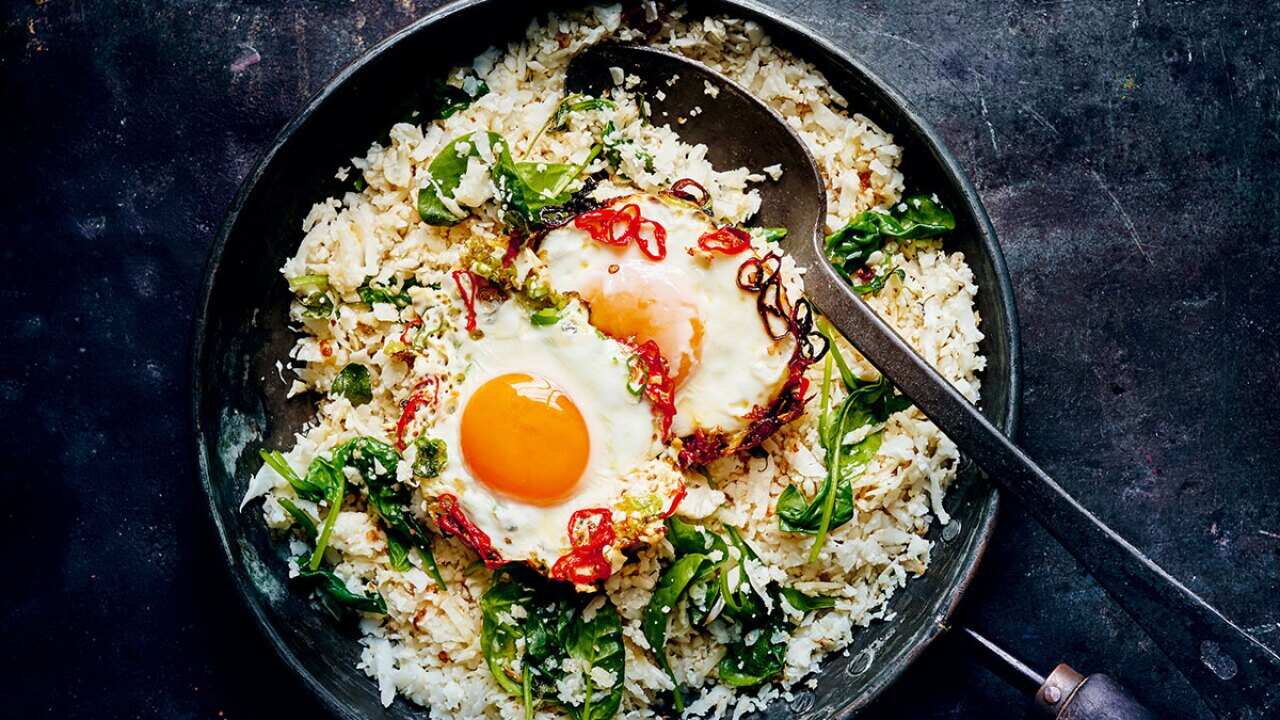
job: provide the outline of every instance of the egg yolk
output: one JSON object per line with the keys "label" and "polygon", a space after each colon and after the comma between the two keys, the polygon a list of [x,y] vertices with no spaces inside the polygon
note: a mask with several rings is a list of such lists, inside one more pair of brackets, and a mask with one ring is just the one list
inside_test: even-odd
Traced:
{"label": "egg yolk", "polygon": [[587,464],[590,446],[587,426],[579,410],[567,395],[543,378],[521,373],[510,373],[493,378],[479,387],[470,398],[463,411],[460,430],[462,456],[472,476],[496,492],[530,504],[546,506],[555,503],[570,495],[581,479]]}
{"label": "egg yolk", "polygon": [[701,348],[704,328],[696,306],[676,284],[674,280],[646,261],[645,263],[627,263],[613,266],[608,274],[583,289],[582,296],[589,303],[592,326],[617,339],[635,339],[639,344],[653,339],[668,363],[677,388],[701,361]]}

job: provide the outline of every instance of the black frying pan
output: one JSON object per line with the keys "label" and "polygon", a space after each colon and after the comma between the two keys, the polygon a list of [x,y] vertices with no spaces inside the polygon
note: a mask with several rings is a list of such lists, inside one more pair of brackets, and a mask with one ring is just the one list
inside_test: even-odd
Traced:
{"label": "black frying pan", "polygon": [[[254,617],[285,660],[337,716],[345,718],[410,718],[421,714],[403,700],[383,709],[375,683],[355,667],[361,649],[355,636],[344,634],[287,582],[284,548],[272,540],[254,508],[242,515],[238,507],[250,476],[258,469],[257,449],[291,445],[293,434],[313,415],[313,397],[286,398],[274,364],[287,356],[295,337],[287,322],[291,295],[277,270],[301,241],[300,223],[313,203],[343,190],[332,174],[419,105],[432,79],[488,48],[521,37],[531,19],[555,7],[579,3],[529,3],[523,0],[466,0],[443,9],[396,33],[340,72],[279,135],[239,191],[213,248],[195,338],[193,378],[193,409],[200,474],[232,575]],[[696,12],[723,13],[756,20],[784,47],[815,64],[855,110],[873,119],[905,149],[902,167],[911,191],[936,192],[958,220],[947,245],[964,253],[975,274],[988,368],[983,375],[983,412],[1008,435],[1015,429],[1018,395],[1018,332],[1011,283],[996,237],[977,194],[935,132],[896,91],[836,47],[772,11],[740,0],[712,0],[694,4]],[[997,493],[972,467],[965,467],[947,495],[946,506],[954,519],[944,533],[936,525],[928,538],[936,542],[930,570],[898,592],[889,605],[896,619],[857,631],[847,655],[835,654],[820,674],[817,690],[768,707],[767,716],[823,719],[847,716],[873,699],[940,634],[974,572],[991,533],[998,505]]]}

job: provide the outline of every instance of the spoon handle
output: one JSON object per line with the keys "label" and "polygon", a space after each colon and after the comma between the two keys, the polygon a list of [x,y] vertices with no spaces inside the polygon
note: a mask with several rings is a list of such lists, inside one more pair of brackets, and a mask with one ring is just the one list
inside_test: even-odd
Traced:
{"label": "spoon handle", "polygon": [[806,295],[853,345],[1000,486],[1013,494],[1159,646],[1219,718],[1270,718],[1280,707],[1280,656],[1240,629],[1207,602],[1176,580],[1087,510],[1006,437],[943,378],[838,277],[825,261],[812,262],[805,278]]}

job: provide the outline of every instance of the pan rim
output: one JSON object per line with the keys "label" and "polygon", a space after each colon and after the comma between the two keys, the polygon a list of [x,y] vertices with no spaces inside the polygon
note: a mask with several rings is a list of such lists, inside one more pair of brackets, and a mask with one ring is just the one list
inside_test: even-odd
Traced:
{"label": "pan rim", "polygon": [[[283,639],[266,614],[261,601],[237,578],[238,561],[229,532],[220,515],[209,467],[211,449],[205,439],[206,430],[201,414],[209,314],[216,278],[229,240],[249,197],[284,146],[336,91],[363,67],[409,37],[446,18],[494,0],[458,0],[429,13],[394,32],[343,66],[309,99],[263,150],[229,205],[204,267],[189,355],[190,416],[197,471],[228,573],[240,599],[279,656],[334,716],[350,720],[362,717],[315,677]],[[951,186],[957,190],[975,220],[979,243],[993,266],[995,283],[985,283],[983,289],[996,294],[1006,333],[1004,347],[1008,360],[1008,401],[996,424],[1009,436],[1016,433],[1021,395],[1021,363],[1020,334],[1011,277],[995,231],[975,188],[933,126],[891,84],[815,30],[753,0],[712,0],[689,3],[738,12],[780,27],[812,43],[813,47],[861,76],[914,126]],[[892,670],[863,688],[860,698],[832,717],[838,720],[849,718],[880,695],[938,638],[974,577],[990,543],[999,510],[1000,493],[994,486],[983,510],[975,546],[961,562],[961,572],[936,603],[941,610]]]}

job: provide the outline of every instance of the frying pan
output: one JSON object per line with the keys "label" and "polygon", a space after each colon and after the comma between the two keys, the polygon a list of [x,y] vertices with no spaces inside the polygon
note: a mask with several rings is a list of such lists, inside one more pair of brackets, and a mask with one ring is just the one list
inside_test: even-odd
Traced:
{"label": "frying pan", "polygon": [[[384,709],[376,683],[355,667],[361,650],[357,636],[339,629],[300,592],[288,585],[284,544],[273,541],[253,505],[241,513],[240,500],[259,463],[258,449],[286,447],[314,413],[313,396],[288,397],[275,363],[285,358],[296,339],[287,315],[292,296],[277,271],[301,241],[300,225],[313,203],[346,190],[332,175],[418,106],[433,80],[488,48],[521,38],[530,21],[552,10],[583,5],[569,2],[530,3],[524,0],[463,0],[427,16],[381,42],[338,73],[279,134],[243,184],[216,239],[208,265],[195,336],[192,395],[198,467],[216,530],[236,586],[256,621],[280,655],[338,718],[411,718],[422,712],[401,699]],[[933,192],[956,214],[957,228],[947,239],[947,248],[965,253],[979,288],[976,300],[985,336],[978,349],[988,360],[982,379],[982,410],[1006,435],[1014,432],[1019,394],[1019,352],[1016,314],[1009,276],[997,239],[976,192],[936,133],[895,90],[859,62],[819,36],[771,10],[743,0],[690,2],[692,13],[733,15],[758,22],[779,45],[814,64],[855,111],[870,117],[902,146],[909,192]],[[998,504],[997,491],[967,462],[945,497],[952,524],[929,530],[934,547],[930,569],[898,591],[888,605],[895,619],[856,631],[848,653],[831,656],[818,675],[818,687],[761,710],[763,716],[824,720],[851,716],[885,689],[939,635],[972,577],[993,530]]]}

